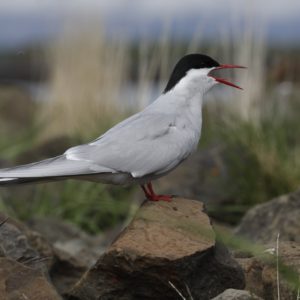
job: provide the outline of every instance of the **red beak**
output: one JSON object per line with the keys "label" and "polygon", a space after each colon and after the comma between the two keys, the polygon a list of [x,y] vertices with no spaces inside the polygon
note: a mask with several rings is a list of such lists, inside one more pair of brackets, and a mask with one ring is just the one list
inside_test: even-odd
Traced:
{"label": "red beak", "polygon": [[[225,79],[221,78],[219,78],[209,75],[210,77],[214,78],[217,82],[222,83],[226,85],[234,87],[242,90],[242,88],[230,82]],[[236,65],[224,64],[214,68],[213,72],[215,70],[225,69],[240,68],[245,68],[247,67]]]}

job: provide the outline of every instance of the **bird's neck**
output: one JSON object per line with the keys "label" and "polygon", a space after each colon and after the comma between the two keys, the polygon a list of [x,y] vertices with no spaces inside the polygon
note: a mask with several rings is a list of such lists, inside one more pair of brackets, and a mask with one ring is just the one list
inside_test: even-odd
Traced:
{"label": "bird's neck", "polygon": [[202,112],[203,94],[199,92],[195,93],[185,94],[178,97],[179,100],[177,106],[177,111],[178,115],[185,115],[185,119],[194,127],[194,129],[200,132],[202,123]]}
{"label": "bird's neck", "polygon": [[182,122],[181,126],[187,126],[196,131],[201,131],[202,117],[202,111],[203,93],[195,90],[188,90],[174,89],[163,95],[153,103],[154,108],[155,107],[160,111],[164,111],[174,115],[174,116],[178,122]]}
{"label": "bird's neck", "polygon": [[183,96],[187,98],[193,98],[194,96],[201,95],[201,99],[202,98],[204,94],[212,88],[216,83],[216,81],[209,77],[205,75],[206,76],[193,76],[192,77],[193,73],[190,74],[184,78],[175,86],[174,87],[172,91],[177,94]]}
{"label": "bird's neck", "polygon": [[195,129],[201,131],[202,119],[202,110],[203,98],[206,92],[210,90],[216,83],[216,81],[210,77],[205,74],[199,75],[199,73],[192,70],[185,77],[181,79],[175,87],[170,91],[170,98],[177,110],[177,114],[185,114],[186,118],[194,125]]}

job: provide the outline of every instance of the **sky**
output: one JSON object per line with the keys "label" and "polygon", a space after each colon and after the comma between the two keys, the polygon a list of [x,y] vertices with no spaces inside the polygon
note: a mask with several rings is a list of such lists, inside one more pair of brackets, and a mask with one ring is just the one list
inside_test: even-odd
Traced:
{"label": "sky", "polygon": [[170,0],[65,0],[0,0],[0,47],[13,47],[28,43],[47,39],[58,34],[62,29],[64,25],[75,17],[79,18],[83,15],[92,17],[101,21],[109,33],[125,34],[132,37],[149,36],[153,38],[168,23],[175,36],[181,36],[188,38],[200,27],[205,38],[215,38],[222,27],[239,27],[245,18],[254,25],[259,33],[263,25],[270,42],[300,44],[300,0],[266,0],[262,1],[254,0],[217,0],[213,1],[203,0],[186,0],[182,1]]}

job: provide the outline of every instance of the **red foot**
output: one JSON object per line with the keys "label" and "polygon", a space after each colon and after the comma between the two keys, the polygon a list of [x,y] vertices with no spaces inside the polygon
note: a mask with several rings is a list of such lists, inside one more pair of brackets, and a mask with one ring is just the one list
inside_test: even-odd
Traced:
{"label": "red foot", "polygon": [[[147,199],[150,201],[165,201],[169,202],[172,201],[172,196],[170,195],[159,195],[155,194],[155,193],[152,186],[151,182],[147,184],[147,188],[143,185],[141,185],[141,187],[143,190]],[[148,191],[147,189],[148,187]]]}

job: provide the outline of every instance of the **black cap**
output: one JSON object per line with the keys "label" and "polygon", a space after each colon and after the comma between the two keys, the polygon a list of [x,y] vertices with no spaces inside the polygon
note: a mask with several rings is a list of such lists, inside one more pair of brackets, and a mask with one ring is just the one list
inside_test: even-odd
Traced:
{"label": "black cap", "polygon": [[164,92],[165,93],[172,89],[186,74],[188,71],[192,69],[211,68],[220,66],[220,64],[207,55],[199,54],[188,54],[181,58],[177,63],[172,73],[165,89]]}

